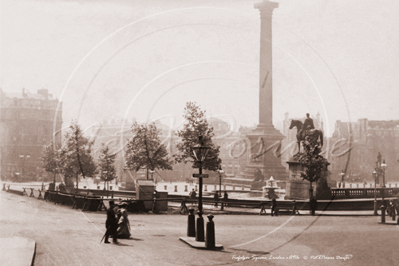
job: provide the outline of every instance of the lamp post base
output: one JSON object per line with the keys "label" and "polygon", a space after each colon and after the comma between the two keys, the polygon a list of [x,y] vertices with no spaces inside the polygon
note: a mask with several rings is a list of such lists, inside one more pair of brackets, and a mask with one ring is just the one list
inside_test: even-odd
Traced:
{"label": "lamp post base", "polygon": [[377,200],[374,200],[374,213],[373,214],[377,216],[378,214]]}

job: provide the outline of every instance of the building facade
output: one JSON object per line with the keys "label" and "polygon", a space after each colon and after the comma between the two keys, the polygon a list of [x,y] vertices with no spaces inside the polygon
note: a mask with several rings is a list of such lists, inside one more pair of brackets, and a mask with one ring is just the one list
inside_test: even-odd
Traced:
{"label": "building facade", "polygon": [[[44,147],[50,143],[53,139],[57,143],[61,143],[62,109],[62,103],[58,99],[54,99],[53,95],[48,93],[48,89],[40,89],[35,93],[30,93],[24,89],[19,93],[8,93],[1,90],[1,99],[0,126],[1,142],[1,174],[2,180],[13,180],[17,181],[32,180],[39,180],[39,177],[46,175],[42,168],[41,158]],[[55,125],[55,131],[53,130]]]}
{"label": "building facade", "polygon": [[[378,153],[381,153],[381,160],[385,160],[387,167],[385,177],[385,183],[399,181],[399,120],[379,121],[364,119],[360,119],[356,122],[348,122],[336,121],[335,130],[331,139],[332,147],[329,160],[331,164],[330,170],[338,181],[339,175],[342,171],[346,174],[344,181],[373,182],[372,173],[376,166]],[[378,180],[382,186],[382,178]]]}

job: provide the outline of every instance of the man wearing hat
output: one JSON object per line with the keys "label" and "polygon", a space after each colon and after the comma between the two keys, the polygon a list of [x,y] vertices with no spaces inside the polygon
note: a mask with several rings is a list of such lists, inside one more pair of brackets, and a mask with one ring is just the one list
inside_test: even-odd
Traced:
{"label": "man wearing hat", "polygon": [[117,236],[116,232],[118,225],[118,221],[116,217],[116,213],[115,208],[118,206],[116,206],[114,201],[112,199],[109,203],[109,207],[107,210],[107,215],[106,226],[107,230],[105,234],[105,239],[104,243],[110,243],[108,240],[109,236],[112,235],[113,237],[113,243],[118,243],[117,240]]}

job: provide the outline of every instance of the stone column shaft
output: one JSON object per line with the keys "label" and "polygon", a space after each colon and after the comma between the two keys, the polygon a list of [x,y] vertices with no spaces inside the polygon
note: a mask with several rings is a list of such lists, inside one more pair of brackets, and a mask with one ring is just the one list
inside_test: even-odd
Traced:
{"label": "stone column shaft", "polygon": [[272,15],[273,9],[278,7],[278,3],[271,2],[267,0],[262,1],[262,2],[255,4],[255,8],[259,9],[261,17],[260,36],[260,63],[259,86],[259,123],[258,127],[274,127],[272,119],[273,113],[273,105],[272,82]]}

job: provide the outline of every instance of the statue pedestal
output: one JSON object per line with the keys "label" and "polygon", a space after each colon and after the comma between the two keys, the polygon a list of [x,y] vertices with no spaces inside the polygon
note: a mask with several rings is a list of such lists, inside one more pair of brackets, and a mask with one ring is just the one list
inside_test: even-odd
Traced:
{"label": "statue pedestal", "polygon": [[[286,163],[289,164],[289,180],[286,185],[285,199],[309,199],[310,182],[301,178],[301,173],[304,169],[303,165],[298,161],[299,158],[294,156]],[[316,199],[331,199],[331,189],[328,184],[330,173],[327,168],[329,164],[328,162],[323,171],[320,178],[317,182],[313,182],[313,191],[315,191],[315,195]]]}
{"label": "statue pedestal", "polygon": [[301,180],[297,179],[299,180],[289,180],[286,185],[286,189],[285,198],[286,199],[298,200],[309,199],[309,194],[310,182],[309,182],[305,180]]}
{"label": "statue pedestal", "polygon": [[[258,126],[252,133],[245,135],[249,139],[249,143],[251,148],[249,161],[246,168],[245,172],[253,172],[257,169],[260,169],[265,179],[269,179],[272,175],[276,180],[287,180],[287,173],[285,168],[281,164],[281,158],[274,155],[274,151],[277,147],[277,143],[281,141],[284,137],[280,132],[273,127],[262,126],[258,125]],[[256,184],[259,190],[263,188],[264,182],[262,182],[263,184]],[[255,182],[252,186],[252,188],[255,184]],[[273,147],[269,149],[272,145]]]}

